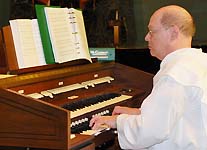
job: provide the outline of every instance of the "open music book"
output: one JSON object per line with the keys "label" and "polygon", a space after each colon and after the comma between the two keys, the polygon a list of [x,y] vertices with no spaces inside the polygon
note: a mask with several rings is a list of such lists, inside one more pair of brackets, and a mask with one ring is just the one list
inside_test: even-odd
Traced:
{"label": "open music book", "polygon": [[55,62],[59,62],[60,63],[65,62],[69,60],[82,59],[87,59],[91,62],[87,41],[82,13],[82,11],[77,10],[73,8],[67,9],[69,8],[59,8],[45,7],[45,13],[51,41],[54,54]]}
{"label": "open music book", "polygon": [[16,20],[10,20],[10,25],[11,27],[14,44],[17,60],[19,68],[24,68],[43,65],[46,65],[44,57],[42,44],[41,42],[38,24],[36,19],[18,19]]}
{"label": "open music book", "polygon": [[[72,8],[68,9],[69,8],[60,8],[46,7],[40,6],[44,10],[43,13],[44,13],[43,18],[38,19],[38,13],[37,11],[38,24],[36,19],[22,19],[10,20],[10,24],[12,32],[17,60],[19,68],[24,68],[44,65],[47,64],[62,63],[75,60],[81,59],[85,59],[92,62],[90,56],[85,30],[83,18],[82,11],[77,10]],[[42,31],[48,32],[48,37],[42,36]],[[42,24],[42,19],[45,19],[46,24]],[[50,48],[45,47],[45,45],[49,45]],[[42,26],[44,28],[41,30]],[[44,29],[47,28],[47,31]],[[38,11],[38,9],[35,10]]]}

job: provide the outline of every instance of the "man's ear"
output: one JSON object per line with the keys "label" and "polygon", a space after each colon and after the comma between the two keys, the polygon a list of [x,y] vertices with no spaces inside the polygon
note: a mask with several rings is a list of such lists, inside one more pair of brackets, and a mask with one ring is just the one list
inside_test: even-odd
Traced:
{"label": "man's ear", "polygon": [[179,30],[178,26],[174,25],[172,26],[171,26],[169,30],[170,30],[171,36],[171,40],[174,40],[178,38],[179,34]]}

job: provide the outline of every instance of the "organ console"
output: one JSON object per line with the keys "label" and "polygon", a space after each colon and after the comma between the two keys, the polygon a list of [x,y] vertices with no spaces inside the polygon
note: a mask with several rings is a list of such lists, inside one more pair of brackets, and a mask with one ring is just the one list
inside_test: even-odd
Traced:
{"label": "organ console", "polygon": [[11,47],[11,44],[6,45],[1,42],[6,40],[0,36],[0,56],[2,56],[0,62],[0,71],[6,71],[11,73],[13,70],[19,74],[8,78],[0,79],[0,150],[44,150],[48,149],[61,150],[79,150],[120,149],[116,141],[117,135],[115,130],[105,127],[103,129],[96,131],[91,130],[88,125],[91,118],[95,115],[111,115],[114,106],[119,105],[134,107],[140,107],[143,100],[150,92],[152,87],[152,79],[153,75],[131,67],[114,62],[101,63],[97,62],[93,63],[80,63],[78,66],[76,63],[68,64],[58,64],[47,66],[36,67],[20,70],[16,70],[16,61],[13,65],[13,60],[9,51],[5,52],[7,48]]}
{"label": "organ console", "polygon": [[[115,105],[122,105],[135,107],[139,107],[146,96],[150,92],[152,85],[152,75],[142,71],[123,65],[113,62],[109,63],[99,63],[85,64],[77,66],[73,66],[30,73],[23,74],[0,80],[0,107],[1,112],[0,115],[0,146],[40,148],[51,149],[71,149],[73,141],[69,137],[74,134],[78,137],[90,134],[94,134],[84,143],[86,145],[94,144],[97,149],[103,149],[103,147],[114,140],[116,136],[115,131],[107,128],[105,130],[97,132],[91,131],[88,125],[89,120],[95,115],[110,115]],[[83,141],[81,137],[79,141]]]}

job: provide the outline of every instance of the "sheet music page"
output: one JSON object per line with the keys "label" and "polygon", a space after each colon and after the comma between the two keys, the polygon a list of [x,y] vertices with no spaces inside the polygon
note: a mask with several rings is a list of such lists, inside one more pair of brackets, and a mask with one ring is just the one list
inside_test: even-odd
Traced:
{"label": "sheet music page", "polygon": [[44,55],[42,42],[41,40],[39,26],[37,20],[38,19],[33,19],[32,21],[33,35],[35,42],[36,52],[38,56],[39,61],[39,65],[46,65],[45,59]]}
{"label": "sheet music page", "polygon": [[12,33],[14,44],[16,54],[17,60],[17,61],[19,68],[23,68],[21,67],[24,66],[23,56],[22,53],[21,49],[20,38],[18,28],[17,24],[18,25],[16,20],[10,20],[9,23],[10,21],[10,25]]}
{"label": "sheet music page", "polygon": [[73,15],[74,23],[74,27],[73,27],[76,37],[76,47],[78,52],[78,56],[76,56],[80,59],[82,58],[86,58],[91,62],[92,62],[91,59],[89,51],[87,39],[86,35],[84,22],[83,18],[82,11],[72,8],[71,9],[70,7],[69,12],[74,12],[72,13],[68,13]]}
{"label": "sheet music page", "polygon": [[87,59],[88,59],[88,56],[84,55],[84,57],[80,57],[80,53],[81,54],[86,52],[80,51],[80,50],[76,44],[79,39],[77,39],[75,28],[74,24],[76,23],[74,19],[74,15],[71,14],[74,13],[68,10],[70,9],[66,8],[55,8],[45,7],[45,14],[47,19],[48,27],[52,44],[55,60],[56,62],[61,63],[65,62],[82,58]]}
{"label": "sheet music page", "polygon": [[13,38],[14,40],[15,50],[17,58],[19,68],[25,68],[29,67],[38,66],[39,65],[39,61],[36,48],[34,39],[33,35],[32,20],[28,19],[18,19],[16,20],[11,20],[10,23],[12,31]]}

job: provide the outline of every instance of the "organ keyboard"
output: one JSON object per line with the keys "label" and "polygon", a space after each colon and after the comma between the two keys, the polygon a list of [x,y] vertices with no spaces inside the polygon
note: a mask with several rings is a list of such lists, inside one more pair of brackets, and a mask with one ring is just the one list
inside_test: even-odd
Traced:
{"label": "organ keyboard", "polygon": [[[88,107],[85,107],[78,109],[74,111],[71,111],[71,119],[72,119],[81,115],[83,115],[90,112],[106,107],[111,105],[116,104],[123,101],[131,98],[133,96],[123,95],[119,95],[121,96],[114,98],[110,99],[106,99],[108,100],[102,102],[98,102],[89,106],[86,105],[88,104],[84,105]],[[64,106],[63,108],[65,108]],[[109,113],[108,115],[110,115]]]}
{"label": "organ keyboard", "polygon": [[[91,118],[95,115],[111,115],[113,109],[115,105],[121,105],[139,107],[144,99],[149,93],[152,87],[152,75],[142,71],[116,63],[112,62],[110,63],[102,63],[84,64],[77,66],[73,66],[53,69],[24,74],[0,80],[0,87],[3,88],[0,92],[0,109],[5,110],[4,115],[9,116],[8,118],[3,117],[1,113],[0,118],[1,122],[11,123],[9,127],[4,124],[0,123],[0,147],[3,146],[28,147],[33,148],[60,149],[71,149],[71,145],[70,134],[94,134],[95,136],[94,141],[96,149],[103,149],[103,145],[106,146],[106,143],[115,139],[116,135],[112,129],[104,128],[103,132],[98,131],[98,133],[91,130],[88,125]],[[31,118],[35,121],[30,121]],[[10,137],[6,139],[3,137]]]}

